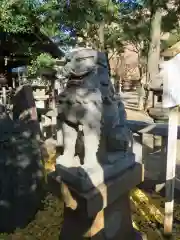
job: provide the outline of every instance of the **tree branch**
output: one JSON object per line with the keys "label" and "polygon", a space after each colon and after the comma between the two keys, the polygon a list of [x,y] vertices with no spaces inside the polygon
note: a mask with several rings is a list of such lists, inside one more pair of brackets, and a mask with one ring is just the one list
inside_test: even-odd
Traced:
{"label": "tree branch", "polygon": [[116,49],[108,59],[109,60],[113,59],[112,58],[115,54],[116,53],[117,53]]}

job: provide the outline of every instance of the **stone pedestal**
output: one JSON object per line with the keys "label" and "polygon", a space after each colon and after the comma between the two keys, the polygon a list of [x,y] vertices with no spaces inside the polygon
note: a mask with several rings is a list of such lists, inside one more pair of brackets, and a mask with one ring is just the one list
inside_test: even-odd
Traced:
{"label": "stone pedestal", "polygon": [[122,174],[115,178],[108,181],[104,184],[102,184],[97,187],[95,187],[88,192],[84,193],[82,192],[78,192],[70,186],[63,182],[62,185],[62,195],[65,203],[64,216],[64,222],[61,230],[60,239],[63,240],[83,240],[87,239],[98,240],[133,240],[137,239],[137,235],[132,226],[131,214],[129,198],[129,191],[134,187],[141,182],[142,176],[142,166],[139,164],[135,164],[134,166],[128,169]]}
{"label": "stone pedestal", "polygon": [[0,162],[0,190],[4,190],[0,194],[0,232],[11,232],[18,228],[24,228],[35,215],[41,204],[41,202],[44,196],[44,168],[42,164],[42,156],[40,148],[41,147],[39,139],[40,134],[39,125],[37,118],[36,109],[31,87],[26,85],[18,89],[13,99],[13,120],[6,114],[3,119],[0,119],[0,143],[1,147]]}

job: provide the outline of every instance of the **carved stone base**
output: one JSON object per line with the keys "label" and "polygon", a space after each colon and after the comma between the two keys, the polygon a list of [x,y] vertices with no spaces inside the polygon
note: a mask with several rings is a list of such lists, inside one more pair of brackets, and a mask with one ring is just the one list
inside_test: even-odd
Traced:
{"label": "carved stone base", "polygon": [[[123,174],[123,172],[127,171],[127,169],[135,165],[135,155],[132,153],[126,152],[126,153],[118,151],[119,152],[112,153],[108,153],[106,157],[109,159],[109,164],[102,164],[94,163],[87,165],[83,165],[77,164],[71,162],[66,159],[62,159],[61,156],[57,159],[56,164],[56,171],[58,175],[62,177],[62,179],[76,189],[77,191],[86,192],[90,191],[93,188],[112,178]],[[74,167],[71,166],[74,164]]]}
{"label": "carved stone base", "polygon": [[80,210],[75,211],[69,208],[65,207],[64,214],[64,222],[63,227],[61,233],[61,240],[82,240],[86,239],[101,240],[126,240],[124,239],[135,240],[136,235],[132,226],[131,215],[129,203],[129,198],[127,193],[119,198],[112,204],[107,207],[101,211],[94,217],[88,217],[87,214]]}
{"label": "carved stone base", "polygon": [[129,191],[134,187],[141,182],[142,168],[140,164],[136,164],[135,166],[129,169],[124,173],[122,175],[115,178],[93,189],[87,193],[80,193],[68,186],[64,183],[62,183],[62,195],[65,203],[64,216],[64,221],[61,232],[60,237],[61,240],[84,240],[88,239],[97,240],[137,240],[137,235],[132,226],[131,214],[129,198]]}

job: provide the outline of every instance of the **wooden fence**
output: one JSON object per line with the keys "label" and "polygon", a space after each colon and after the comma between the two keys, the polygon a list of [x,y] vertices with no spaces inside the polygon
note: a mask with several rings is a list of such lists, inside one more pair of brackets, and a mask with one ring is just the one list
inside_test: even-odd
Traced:
{"label": "wooden fence", "polygon": [[[152,123],[154,124],[141,121],[128,120],[127,123],[130,130],[134,133],[136,133],[140,135],[141,137],[141,141],[142,147],[144,144],[144,136],[148,134],[151,135],[156,136],[160,136],[162,139],[162,146],[161,151],[164,152],[164,149],[166,152],[166,149],[163,148],[167,146],[168,138],[168,124],[162,124],[156,123],[158,124]],[[175,178],[175,187],[179,190],[180,190],[180,176]],[[178,126],[177,138],[179,141],[180,137],[180,126]],[[142,156],[142,157],[143,165],[145,160],[146,162],[145,156]],[[165,158],[165,161],[162,162],[163,165],[166,160]],[[142,153],[143,155],[143,150]]]}
{"label": "wooden fence", "polygon": [[[147,155],[144,155],[144,150],[143,152],[145,145],[144,140],[144,136],[148,134],[155,136],[160,136],[162,140],[161,143],[161,148],[162,158],[161,158],[157,160],[162,161],[162,165],[165,164],[166,170],[166,178],[164,179],[165,183],[166,193],[165,207],[164,228],[164,234],[167,235],[172,234],[173,225],[174,197],[174,188],[180,190],[180,176],[176,175],[175,172],[177,162],[176,151],[176,146],[175,146],[177,143],[176,139],[180,139],[180,126],[178,126],[177,131],[176,133],[176,127],[173,122],[169,123],[170,125],[170,129],[168,124],[152,124],[144,122],[138,121],[128,121],[128,126],[131,130],[134,133],[138,133],[141,137],[142,153],[142,165],[144,166],[145,164]],[[173,132],[174,136],[178,136],[173,139],[172,136],[172,131]],[[142,180],[145,176],[143,172]],[[167,152],[168,145],[168,143],[170,148],[169,148]]]}

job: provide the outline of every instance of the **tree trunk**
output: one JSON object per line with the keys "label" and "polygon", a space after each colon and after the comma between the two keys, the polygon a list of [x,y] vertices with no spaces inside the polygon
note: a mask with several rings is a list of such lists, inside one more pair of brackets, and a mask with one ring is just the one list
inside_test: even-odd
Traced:
{"label": "tree trunk", "polygon": [[5,44],[6,40],[5,34],[2,34],[0,41],[0,43],[2,47],[0,50],[0,73],[5,73],[5,59],[6,55],[3,48]]}
{"label": "tree trunk", "polygon": [[[145,94],[144,83],[143,79],[144,71],[143,65],[141,61],[141,55],[139,52],[138,57],[138,62],[139,78],[139,83],[137,88],[138,98],[138,108],[140,111],[143,110],[144,104]],[[139,51],[140,53],[140,50]]]}
{"label": "tree trunk", "polygon": [[144,102],[145,94],[145,90],[143,84],[139,83],[139,85],[137,89],[138,97],[138,110],[141,110],[139,111],[143,110]]}
{"label": "tree trunk", "polygon": [[105,22],[102,20],[99,26],[98,32],[99,38],[99,49],[100,51],[104,51],[105,50],[105,46],[104,35]]}
{"label": "tree trunk", "polygon": [[117,60],[115,70],[114,79],[114,83],[115,93],[118,94],[119,94],[121,90],[120,87],[120,80],[119,67],[120,57],[117,57]]}
{"label": "tree trunk", "polygon": [[108,67],[108,71],[110,77],[111,75],[110,65],[109,63],[108,52],[105,45],[104,30],[105,26],[105,22],[106,21],[102,20],[99,26],[98,32],[99,40],[99,50],[105,53],[107,61]]}
{"label": "tree trunk", "polygon": [[159,71],[160,48],[161,31],[162,13],[162,9],[155,4],[156,0],[154,0],[153,3],[151,18],[151,25],[150,40],[148,56],[147,76],[146,92],[144,108],[146,111],[147,107],[149,94],[149,91],[150,87],[156,87],[158,86],[158,82],[156,82],[156,77]]}
{"label": "tree trunk", "polygon": [[139,80],[140,82],[143,76],[143,67],[141,63],[138,64],[139,76]]}
{"label": "tree trunk", "polygon": [[125,70],[126,65],[125,58],[124,54],[121,54],[119,61],[120,61],[120,67],[118,66],[119,64],[119,62],[117,66],[119,67],[119,70],[118,70],[120,78],[120,83],[118,84],[121,84],[121,92],[122,90],[124,86],[123,87],[123,82],[125,78],[125,73],[126,75]]}

